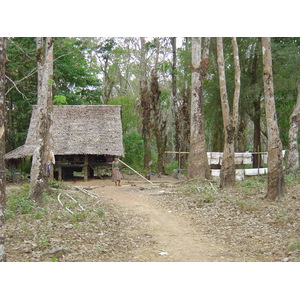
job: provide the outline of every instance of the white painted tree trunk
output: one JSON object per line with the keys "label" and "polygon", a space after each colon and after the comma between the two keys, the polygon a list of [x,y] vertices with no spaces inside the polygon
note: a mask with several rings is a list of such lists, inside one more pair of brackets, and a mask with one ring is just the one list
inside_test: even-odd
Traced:
{"label": "white painted tree trunk", "polygon": [[6,58],[5,41],[5,37],[0,37],[0,262],[6,261],[5,242],[5,220],[6,198],[5,192],[6,180],[5,163],[4,159],[5,149],[5,68]]}
{"label": "white painted tree trunk", "polygon": [[267,124],[268,142],[268,189],[266,197],[270,199],[275,199],[284,196],[285,192],[285,185],[284,178],[283,165],[282,144],[280,138],[276,112],[274,92],[273,81],[272,63],[271,44],[271,40],[268,36],[262,39],[263,65],[264,92],[265,96],[266,122]]}
{"label": "white painted tree trunk", "polygon": [[30,178],[30,189],[29,196],[30,200],[42,204],[43,200],[43,194],[48,186],[48,168],[47,164],[51,161],[52,158],[50,146],[50,132],[52,104],[52,99],[50,91],[51,87],[49,80],[51,77],[51,73],[53,61],[53,39],[48,37],[46,43],[45,58],[43,51],[43,38],[37,38],[37,55],[38,77],[38,96],[37,107],[39,119],[37,128],[38,132],[38,145],[33,154]]}
{"label": "white painted tree trunk", "polygon": [[206,38],[203,53],[203,57],[201,61],[201,37],[192,37],[192,85],[191,108],[191,115],[190,146],[188,174],[188,178],[211,179],[210,169],[208,163],[206,146],[205,133],[204,111],[203,98],[203,83],[207,72],[210,38]]}
{"label": "white painted tree trunk", "polygon": [[296,104],[292,113],[290,117],[289,141],[288,157],[287,162],[287,173],[297,173],[299,169],[299,161],[298,140],[299,129],[300,119],[300,83],[298,86],[298,95]]}

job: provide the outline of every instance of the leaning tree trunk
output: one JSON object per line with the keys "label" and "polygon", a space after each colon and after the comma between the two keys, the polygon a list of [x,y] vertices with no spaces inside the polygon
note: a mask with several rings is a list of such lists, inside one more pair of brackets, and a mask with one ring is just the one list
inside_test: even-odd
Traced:
{"label": "leaning tree trunk", "polygon": [[203,59],[201,60],[201,37],[192,37],[192,63],[191,67],[192,71],[192,86],[191,109],[191,116],[190,147],[188,173],[188,178],[211,179],[210,169],[208,163],[205,135],[204,116],[203,93],[203,86],[205,75],[206,77],[209,61],[208,55],[209,43],[209,38],[206,38],[206,43],[205,43]]}
{"label": "leaning tree trunk", "polygon": [[[53,40],[52,38],[47,38],[45,50],[45,58],[43,58],[43,38],[37,38],[37,55],[38,77],[38,99],[37,103],[38,117],[38,123],[37,127],[38,135],[38,144],[33,154],[30,178],[30,189],[29,196],[30,200],[42,204],[43,200],[43,194],[48,186],[48,164],[51,159],[49,140],[50,136],[49,129],[50,131],[51,118],[51,111],[49,114],[49,109],[51,109],[52,101],[49,96],[49,91],[51,83],[49,82],[51,71],[51,65],[53,62]],[[47,103],[51,100],[51,104]]]}
{"label": "leaning tree trunk", "polygon": [[150,137],[151,139],[150,130],[150,101],[149,97],[147,80],[146,69],[146,59],[145,38],[141,37],[141,69],[140,92],[140,99],[142,111],[142,132],[144,143],[144,168],[150,171],[152,164],[151,154],[151,150]]}
{"label": "leaning tree trunk", "polygon": [[274,92],[273,81],[272,63],[271,44],[271,39],[268,37],[262,39],[263,65],[264,91],[265,97],[266,120],[268,136],[268,189],[267,193],[266,198],[273,199],[279,198],[285,195],[285,185],[284,178],[283,165],[282,144],[280,138],[276,112]]}
{"label": "leaning tree trunk", "polygon": [[234,59],[235,81],[235,87],[233,103],[233,112],[231,117],[230,110],[228,100],[226,84],[225,69],[225,63],[223,51],[223,38],[217,38],[218,69],[219,73],[220,88],[222,109],[223,123],[224,127],[225,139],[222,163],[220,177],[220,187],[222,188],[235,185],[236,178],[235,171],[235,162],[234,158],[235,152],[234,145],[237,128],[238,120],[238,109],[240,93],[240,70],[238,48],[236,38],[232,38],[232,42]]}
{"label": "leaning tree trunk", "polygon": [[287,162],[287,173],[297,173],[299,168],[299,159],[298,142],[298,138],[300,119],[300,83],[298,86],[298,93],[297,102],[292,113],[290,117],[289,141],[288,157]]}
{"label": "leaning tree trunk", "polygon": [[0,262],[6,261],[5,246],[5,232],[4,228],[5,222],[5,216],[6,202],[5,189],[6,177],[4,156],[5,152],[5,66],[6,60],[5,41],[5,37],[0,37]]}

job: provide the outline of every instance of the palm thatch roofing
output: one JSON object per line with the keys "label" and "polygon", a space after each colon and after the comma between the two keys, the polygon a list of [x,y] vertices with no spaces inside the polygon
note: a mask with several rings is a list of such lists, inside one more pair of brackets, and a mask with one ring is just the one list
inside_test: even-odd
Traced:
{"label": "palm thatch roofing", "polygon": [[[82,154],[97,155],[116,155],[120,156],[124,155],[122,136],[121,107],[114,105],[66,105],[62,106],[54,106],[52,115],[53,123],[50,130],[52,131],[55,155],[78,155]],[[6,160],[22,158],[33,155],[34,150],[37,146],[37,126],[38,118],[37,107],[36,104],[33,108],[30,124],[26,141],[24,145],[4,155]]]}

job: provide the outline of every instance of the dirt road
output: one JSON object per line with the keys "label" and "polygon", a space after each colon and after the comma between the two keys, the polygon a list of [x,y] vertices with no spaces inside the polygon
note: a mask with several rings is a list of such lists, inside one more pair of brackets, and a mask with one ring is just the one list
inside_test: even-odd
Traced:
{"label": "dirt road", "polygon": [[208,239],[200,232],[195,229],[183,216],[170,211],[158,204],[155,198],[165,192],[162,188],[143,188],[135,186],[129,186],[118,187],[112,186],[107,186],[94,189],[93,192],[101,195],[105,197],[106,201],[118,206],[120,210],[127,212],[134,215],[140,215],[147,220],[146,224],[137,230],[135,229],[130,233],[134,236],[147,236],[153,240],[151,244],[137,249],[130,261],[150,261],[154,262],[159,261],[188,262],[219,261],[234,261],[233,256],[229,257],[221,246],[216,244]]}

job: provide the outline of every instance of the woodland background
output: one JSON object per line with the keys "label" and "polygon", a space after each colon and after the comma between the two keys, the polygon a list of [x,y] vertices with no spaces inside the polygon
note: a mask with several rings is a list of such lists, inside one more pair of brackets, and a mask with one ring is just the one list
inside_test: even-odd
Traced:
{"label": "woodland background", "polygon": [[[56,37],[54,45],[54,73],[52,85],[54,101],[57,105],[66,104],[74,105],[87,104],[115,104],[122,105],[123,136],[125,149],[125,162],[139,170],[145,168],[143,129],[143,114],[148,114],[151,158],[151,171],[169,172],[178,166],[175,156],[168,156],[163,165],[157,164],[158,154],[166,151],[189,151],[191,80],[191,38],[159,37],[144,38],[144,58],[141,54],[141,37],[114,37],[96,38]],[[7,39],[6,90],[6,153],[25,143],[33,103],[37,102],[37,90],[36,45],[34,37],[12,37]],[[267,134],[263,99],[264,95],[261,44],[260,38],[252,37],[237,38],[241,70],[240,110],[236,146],[236,152],[253,151],[266,151]],[[278,122],[283,149],[287,149],[288,142],[289,118],[297,99],[297,83],[300,77],[300,57],[299,52],[300,38],[280,37],[271,39],[272,49],[274,85]],[[223,152],[224,138],[217,61],[216,39],[212,37],[210,46],[209,69],[204,85],[204,100],[206,143],[208,151]],[[231,42],[229,38],[223,38],[228,98],[233,100],[234,86],[234,72]],[[147,95],[150,106],[144,106],[141,85],[141,79],[146,80]],[[187,163],[186,157],[182,155],[181,168],[185,167]],[[30,166],[27,162],[28,174]]]}

